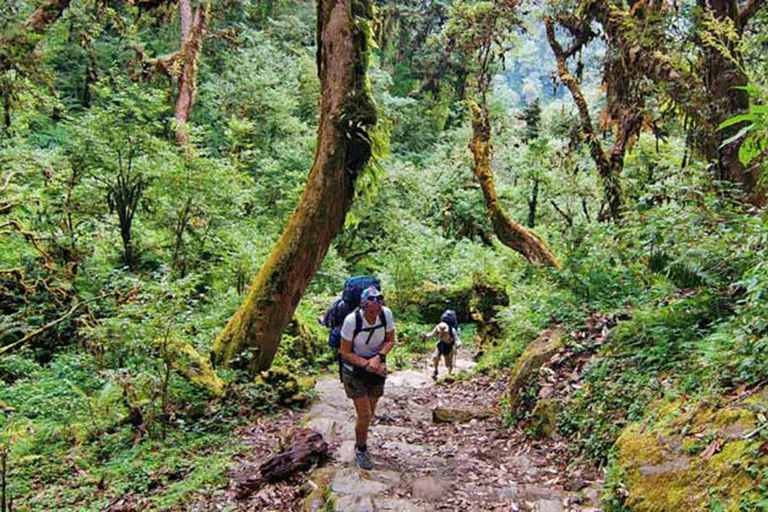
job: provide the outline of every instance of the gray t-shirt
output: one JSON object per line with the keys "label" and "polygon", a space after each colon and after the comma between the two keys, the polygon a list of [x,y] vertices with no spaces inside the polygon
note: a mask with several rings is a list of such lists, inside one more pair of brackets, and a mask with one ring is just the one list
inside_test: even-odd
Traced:
{"label": "gray t-shirt", "polygon": [[[345,317],[341,332],[342,339],[351,340],[353,344],[353,352],[358,355],[366,358],[370,358],[379,352],[384,342],[386,335],[384,327],[375,328],[372,333],[367,331],[360,331],[353,341],[352,339],[355,329],[355,311]],[[389,308],[383,307],[382,309],[386,319],[386,333],[391,332],[395,329],[392,312]],[[374,323],[370,324],[366,321],[364,312],[362,314],[362,328],[367,328],[377,326],[381,326],[381,320],[380,315],[376,317]]]}

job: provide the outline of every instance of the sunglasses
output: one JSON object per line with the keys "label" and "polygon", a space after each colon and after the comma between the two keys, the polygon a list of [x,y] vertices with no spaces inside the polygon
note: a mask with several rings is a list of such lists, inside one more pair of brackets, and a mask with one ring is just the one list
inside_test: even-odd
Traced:
{"label": "sunglasses", "polygon": [[370,302],[383,303],[384,299],[384,297],[382,296],[376,296],[372,297],[369,297],[368,300]]}

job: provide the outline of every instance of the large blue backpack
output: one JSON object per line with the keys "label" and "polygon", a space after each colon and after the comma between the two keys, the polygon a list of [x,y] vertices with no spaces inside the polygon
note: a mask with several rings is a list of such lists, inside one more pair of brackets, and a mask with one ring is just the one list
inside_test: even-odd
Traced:
{"label": "large blue backpack", "polygon": [[[365,276],[355,276],[347,279],[345,282],[341,298],[337,299],[329,308],[325,313],[326,325],[330,330],[328,343],[331,348],[338,350],[340,346],[341,336],[341,330],[344,320],[348,314],[355,311],[359,306],[361,292],[372,285],[380,291],[381,287],[379,280],[373,277]],[[356,316],[356,324],[355,335],[362,329]]]}
{"label": "large blue backpack", "polygon": [[345,282],[342,295],[342,299],[347,303],[351,311],[358,307],[361,293],[367,288],[374,286],[377,290],[381,291],[381,285],[379,280],[373,277],[367,276],[355,276],[347,279]]}

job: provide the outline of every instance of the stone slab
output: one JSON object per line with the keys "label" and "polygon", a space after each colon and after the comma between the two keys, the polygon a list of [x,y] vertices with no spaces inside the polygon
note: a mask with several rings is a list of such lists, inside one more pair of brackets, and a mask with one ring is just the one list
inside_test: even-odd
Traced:
{"label": "stone slab", "polygon": [[385,492],[400,482],[400,476],[397,472],[385,470],[378,470],[366,471],[355,468],[346,468],[337,472],[331,485],[332,492],[341,495],[358,496],[368,496]]}

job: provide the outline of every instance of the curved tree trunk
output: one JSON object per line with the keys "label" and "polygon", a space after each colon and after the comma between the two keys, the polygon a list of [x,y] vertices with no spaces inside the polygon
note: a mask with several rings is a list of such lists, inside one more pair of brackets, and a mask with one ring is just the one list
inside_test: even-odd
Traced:
{"label": "curved tree trunk", "polygon": [[256,277],[245,301],[217,338],[212,351],[212,361],[219,366],[246,366],[253,372],[268,368],[276,352],[283,329],[288,324],[303,293],[316,272],[335,236],[340,230],[353,198],[355,179],[371,157],[370,131],[376,122],[376,109],[367,83],[368,45],[373,15],[372,0],[318,0],[318,69],[322,90],[319,125],[315,158],[303,195],[277,243]]}
{"label": "curved tree trunk", "polygon": [[491,129],[487,113],[477,105],[472,103],[472,120],[473,134],[468,145],[474,156],[473,173],[480,183],[483,193],[488,215],[493,227],[494,232],[502,243],[520,254],[532,263],[538,263],[560,268],[560,264],[547,245],[534,234],[521,225],[513,221],[500,204],[495,188],[494,179],[491,167],[492,148],[491,139]]}
{"label": "curved tree trunk", "polygon": [[593,125],[587,102],[581,91],[577,78],[570,73],[567,67],[567,54],[556,39],[553,21],[545,17],[545,25],[547,37],[556,59],[558,76],[569,90],[578,110],[581,123],[581,130],[602,181],[611,216],[614,220],[618,220],[622,215],[623,201],[623,194],[620,181],[620,175],[623,169],[624,157],[629,139],[638,132],[641,125],[641,116],[627,112],[620,122],[616,140],[609,154],[606,154]]}

